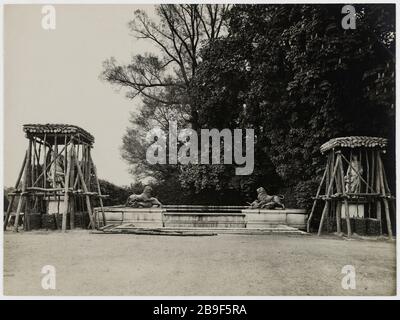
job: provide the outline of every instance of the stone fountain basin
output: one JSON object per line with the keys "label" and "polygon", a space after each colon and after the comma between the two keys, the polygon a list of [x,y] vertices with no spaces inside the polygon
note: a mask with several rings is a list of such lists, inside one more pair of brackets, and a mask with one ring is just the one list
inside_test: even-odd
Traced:
{"label": "stone fountain basin", "polygon": [[[138,227],[153,228],[158,228],[162,227],[171,228],[239,228],[256,229],[269,228],[280,225],[284,225],[300,229],[306,229],[307,214],[305,209],[287,209],[283,210],[279,209],[274,210],[268,209],[249,209],[245,207],[237,206],[198,206],[188,206],[170,205],[159,208],[135,208],[120,206],[104,207],[107,224],[122,225],[120,224],[130,223]],[[100,207],[94,209],[98,221],[102,221]]]}

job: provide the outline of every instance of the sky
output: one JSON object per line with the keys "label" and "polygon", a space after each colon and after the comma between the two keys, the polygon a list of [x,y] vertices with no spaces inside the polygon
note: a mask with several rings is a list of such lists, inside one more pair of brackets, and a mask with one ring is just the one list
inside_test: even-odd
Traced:
{"label": "sky", "polygon": [[92,156],[97,168],[99,178],[107,180],[118,185],[127,185],[135,180],[129,173],[127,164],[121,157],[122,136],[129,125],[129,114],[140,106],[140,100],[127,100],[123,92],[98,78],[102,70],[102,61],[113,56],[121,63],[128,63],[132,55],[155,50],[151,43],[144,40],[137,40],[131,35],[127,25],[136,9],[146,10],[150,17],[154,17],[154,7],[150,5],[54,5],[56,12],[56,30],[46,30],[42,28],[42,5],[5,5],[4,10],[4,169],[4,186],[14,186],[28,142],[22,130],[23,123],[65,123],[77,125],[90,132],[95,138]]}

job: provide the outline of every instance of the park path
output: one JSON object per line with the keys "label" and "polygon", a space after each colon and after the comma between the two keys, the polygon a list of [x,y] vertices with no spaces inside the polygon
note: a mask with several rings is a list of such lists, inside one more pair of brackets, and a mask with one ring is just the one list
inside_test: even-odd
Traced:
{"label": "park path", "polygon": [[[330,237],[320,238],[312,236],[264,235],[223,235],[204,237],[187,237],[116,234],[91,234],[87,231],[77,230],[65,234],[54,232],[6,233],[4,237],[4,294],[9,295],[118,295],[171,296],[190,295],[197,296],[216,295],[229,296],[250,295],[255,296],[280,295],[394,295],[396,278],[395,243],[386,241],[354,240],[343,240]],[[41,268],[45,265],[53,265],[56,269],[56,290],[44,290],[41,286]],[[344,265],[354,265],[356,272],[356,290],[344,290],[340,284],[344,276],[341,272]]]}

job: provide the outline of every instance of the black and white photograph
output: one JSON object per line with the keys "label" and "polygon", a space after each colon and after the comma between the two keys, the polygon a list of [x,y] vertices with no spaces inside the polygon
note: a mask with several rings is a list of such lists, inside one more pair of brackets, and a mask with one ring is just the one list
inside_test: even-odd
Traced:
{"label": "black and white photograph", "polygon": [[[46,3],[12,2],[2,3],[2,184],[2,299],[47,299],[59,297],[102,299],[106,297],[182,299],[252,299],[321,297],[398,299],[397,273],[396,154],[396,3],[190,2],[99,3],[84,1],[71,4],[50,1]],[[218,315],[247,315],[246,305],[226,303],[200,306],[195,309],[158,304],[148,316]]]}

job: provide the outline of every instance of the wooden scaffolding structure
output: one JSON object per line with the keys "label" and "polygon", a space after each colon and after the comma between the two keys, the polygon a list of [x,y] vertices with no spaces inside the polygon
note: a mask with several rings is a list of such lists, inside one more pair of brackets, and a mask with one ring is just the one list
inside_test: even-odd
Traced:
{"label": "wooden scaffolding structure", "polygon": [[24,230],[31,230],[30,217],[32,213],[46,214],[50,204],[56,205],[62,216],[61,230],[66,232],[67,226],[67,216],[69,216],[69,223],[72,230],[75,226],[74,220],[76,210],[87,213],[90,221],[89,226],[93,229],[97,228],[98,223],[93,212],[93,200],[97,198],[103,213],[103,220],[105,220],[101,190],[95,166],[91,156],[91,151],[94,141],[94,137],[82,128],[73,125],[59,124],[28,124],[23,126],[23,130],[26,134],[28,144],[24,159],[15,186],[15,190],[9,194],[10,200],[4,220],[4,231],[7,228],[14,202],[19,201],[15,214],[14,229],[17,233],[22,214]]}
{"label": "wooden scaffolding structure", "polygon": [[[310,224],[316,210],[318,201],[322,201],[324,204],[319,223],[318,235],[321,234],[325,221],[328,215],[336,218],[336,231],[341,234],[341,226],[342,212],[344,212],[346,223],[347,236],[351,238],[352,230],[350,221],[349,202],[357,203],[363,203],[368,218],[376,219],[379,223],[379,232],[382,236],[382,221],[386,221],[388,237],[392,240],[391,209],[395,217],[395,202],[389,188],[381,155],[386,152],[387,139],[377,137],[353,136],[332,139],[320,147],[321,152],[327,155],[327,162],[324,173],[317,191],[307,223],[307,231],[310,232]],[[384,217],[381,215],[384,210]]]}

